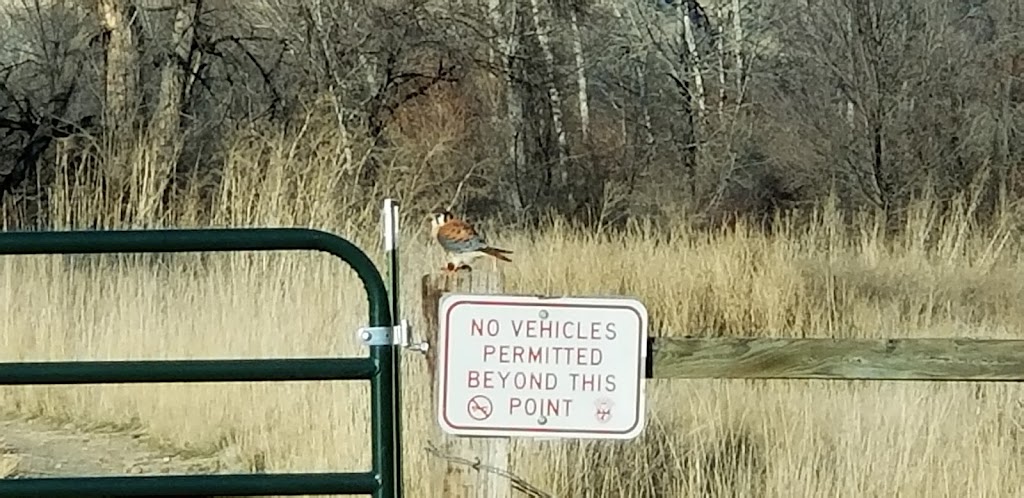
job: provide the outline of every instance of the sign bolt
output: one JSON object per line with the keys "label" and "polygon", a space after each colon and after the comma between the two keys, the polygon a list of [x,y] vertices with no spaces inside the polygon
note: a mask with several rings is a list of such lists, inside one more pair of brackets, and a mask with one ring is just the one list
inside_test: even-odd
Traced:
{"label": "sign bolt", "polygon": [[361,332],[361,339],[365,342],[369,341],[372,337],[371,333],[368,331],[365,331],[365,330]]}
{"label": "sign bolt", "polygon": [[549,316],[547,311],[542,309],[539,313],[539,317],[542,319],[546,319]]}
{"label": "sign bolt", "polygon": [[547,418],[543,415],[541,415],[538,419],[538,423],[541,425],[545,425],[547,421]]}

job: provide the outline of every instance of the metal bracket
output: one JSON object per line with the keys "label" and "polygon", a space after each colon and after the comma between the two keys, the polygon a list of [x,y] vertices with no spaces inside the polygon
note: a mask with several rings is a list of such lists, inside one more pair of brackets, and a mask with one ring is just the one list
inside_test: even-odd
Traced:
{"label": "metal bracket", "polygon": [[360,327],[357,335],[359,339],[364,345],[371,346],[375,346],[394,345],[394,339],[395,335],[392,327],[383,326],[377,327]]}
{"label": "metal bracket", "polygon": [[409,350],[418,352],[425,355],[429,349],[429,342],[424,341],[412,344],[411,327],[407,319],[402,319],[400,327],[402,336],[402,340],[399,344]]}
{"label": "metal bracket", "polygon": [[395,326],[393,331],[395,339],[393,342],[394,345],[405,346],[408,344],[409,338],[411,331],[411,327],[406,319],[402,319],[397,326]]}
{"label": "metal bracket", "polygon": [[414,344],[410,344],[410,339],[411,327],[407,319],[402,319],[399,325],[392,327],[362,327],[358,329],[357,335],[359,339],[364,345],[371,346],[384,346],[388,345],[401,346],[414,351],[425,353],[429,349],[429,345],[426,341]]}

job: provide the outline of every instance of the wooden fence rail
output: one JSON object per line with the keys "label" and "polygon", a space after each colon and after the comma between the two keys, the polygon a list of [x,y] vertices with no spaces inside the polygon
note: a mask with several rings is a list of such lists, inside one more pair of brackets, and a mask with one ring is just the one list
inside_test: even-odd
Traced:
{"label": "wooden fence rail", "polygon": [[839,339],[817,338],[753,338],[735,337],[705,338],[660,337],[650,339],[648,378],[802,379],[861,380],[895,380],[1017,382],[1024,381],[1024,340],[938,339]]}

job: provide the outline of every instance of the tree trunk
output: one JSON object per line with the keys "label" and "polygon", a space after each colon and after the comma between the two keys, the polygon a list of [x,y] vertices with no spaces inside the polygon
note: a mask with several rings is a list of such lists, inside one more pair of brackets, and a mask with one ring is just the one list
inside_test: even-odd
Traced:
{"label": "tree trunk", "polygon": [[[199,0],[182,0],[176,10],[171,36],[170,49],[163,62],[161,69],[160,88],[157,99],[157,107],[151,123],[151,131],[160,142],[162,153],[170,153],[168,146],[178,140],[181,111],[187,74],[185,69],[190,67],[189,61],[195,33],[194,28]],[[176,153],[164,157],[168,160],[172,160]]]}
{"label": "tree trunk", "polygon": [[584,54],[582,41],[577,16],[575,10],[570,9],[570,23],[572,32],[573,50],[575,58],[575,64],[578,93],[579,117],[580,121],[582,142],[587,143],[589,136],[590,123],[588,89]]}
{"label": "tree trunk", "polygon": [[706,111],[705,87],[701,70],[701,59],[696,46],[693,24],[691,20],[690,14],[693,10],[691,1],[687,0],[683,9],[679,10],[682,20],[682,24],[685,44],[688,54],[689,68],[691,71],[693,83],[693,92],[692,97],[697,107],[699,114],[698,118],[702,118]]}
{"label": "tree trunk", "polygon": [[851,26],[856,37],[854,48],[854,56],[855,64],[859,63],[864,75],[861,97],[863,114],[867,121],[866,129],[870,146],[870,168],[874,192],[877,197],[876,201],[880,208],[887,212],[892,208],[892,186],[888,179],[889,173],[884,154],[885,130],[885,118],[883,110],[883,98],[887,93],[881,73],[883,64],[881,48],[878,44],[879,15],[877,7],[873,0],[854,0],[854,7],[852,11]]}
{"label": "tree trunk", "polygon": [[189,64],[195,32],[195,24],[199,0],[181,0],[176,7],[169,48],[162,63],[156,109],[149,125],[149,137],[152,155],[148,164],[141,164],[139,168],[149,167],[150,171],[138,172],[143,180],[140,185],[133,185],[133,189],[139,189],[135,204],[136,216],[141,220],[150,220],[161,204],[164,192],[171,179],[182,141],[180,136],[181,114]]}
{"label": "tree trunk", "polygon": [[574,202],[573,192],[567,188],[569,179],[568,170],[568,146],[562,116],[562,97],[557,85],[555,70],[556,65],[550,39],[543,27],[547,23],[542,23],[541,18],[540,0],[529,0],[531,9],[530,16],[536,39],[543,58],[542,64],[546,89],[548,95],[551,118],[551,124],[556,138],[558,162],[558,171],[553,172],[549,198],[566,198],[570,204]]}
{"label": "tree trunk", "polygon": [[98,0],[97,5],[100,20],[107,35],[105,50],[106,61],[105,74],[105,95],[108,126],[121,124],[128,125],[133,122],[138,102],[138,55],[132,23],[133,11],[128,0]]}
{"label": "tree trunk", "polygon": [[512,172],[512,183],[515,189],[507,189],[511,203],[517,211],[521,211],[525,203],[519,171],[525,163],[525,145],[523,139],[524,124],[522,98],[516,81],[514,63],[519,50],[519,32],[517,22],[519,18],[518,0],[505,0],[506,9],[502,9],[502,0],[489,0],[488,4],[491,24],[497,34],[497,51],[490,50],[492,61],[500,69],[504,87],[502,93],[504,100],[504,119],[500,126],[504,129],[503,145],[506,157],[506,171]]}
{"label": "tree trunk", "polygon": [[[97,0],[98,17],[106,34],[105,49],[104,125],[112,140],[112,145],[115,151],[123,151],[127,149],[134,135],[139,101],[139,67],[138,52],[134,30],[134,10],[128,0]],[[123,166],[127,161],[112,160],[106,162],[107,169],[104,173],[113,185],[120,185],[130,172]]]}
{"label": "tree trunk", "polygon": [[679,88],[682,105],[681,113],[682,119],[673,121],[684,123],[684,128],[675,132],[675,140],[678,145],[688,195],[691,201],[695,199],[697,194],[697,168],[699,147],[698,142],[699,137],[698,128],[703,124],[705,112],[704,87],[691,19],[692,4],[690,0],[685,0],[683,8],[679,9],[680,27],[685,49],[678,53],[678,72],[673,72],[673,76]]}
{"label": "tree trunk", "polygon": [[741,0],[732,0],[732,6],[733,14],[732,21],[733,43],[734,68],[736,91],[737,93],[736,104],[742,103],[743,88],[745,80],[743,54],[743,48],[744,36],[741,12]]}
{"label": "tree trunk", "polygon": [[[727,50],[725,36],[715,36],[715,45],[718,61],[718,100],[717,105],[718,109],[719,119],[724,119],[725,103],[728,98],[727,91],[727,73],[726,68]],[[718,17],[725,17],[720,15]]]}
{"label": "tree trunk", "polygon": [[656,150],[652,116],[650,112],[650,104],[648,78],[648,67],[649,51],[648,44],[644,43],[644,35],[631,10],[627,11],[628,19],[616,5],[612,4],[612,13],[621,25],[625,25],[627,21],[632,29],[632,40],[629,40],[629,50],[642,55],[640,63],[633,60],[629,62],[635,79],[637,92],[639,97],[634,103],[634,109],[639,115],[639,119],[643,140],[644,147],[633,147],[635,160],[631,165],[628,178],[628,195],[632,196],[643,173],[647,171],[652,157]]}

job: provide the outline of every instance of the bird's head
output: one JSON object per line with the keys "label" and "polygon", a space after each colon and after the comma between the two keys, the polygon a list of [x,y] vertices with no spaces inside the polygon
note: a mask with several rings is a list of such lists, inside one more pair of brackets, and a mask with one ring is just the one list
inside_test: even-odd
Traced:
{"label": "bird's head", "polygon": [[437,230],[442,226],[454,218],[454,215],[450,212],[446,210],[442,210],[431,215],[431,225],[432,233],[436,234]]}

